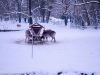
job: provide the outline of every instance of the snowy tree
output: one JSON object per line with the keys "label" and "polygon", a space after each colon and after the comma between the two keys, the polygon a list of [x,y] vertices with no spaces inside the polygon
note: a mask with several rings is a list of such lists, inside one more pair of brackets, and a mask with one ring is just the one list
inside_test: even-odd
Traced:
{"label": "snowy tree", "polygon": [[[40,0],[39,4],[40,8],[39,7],[40,14],[42,18],[42,22],[43,22],[47,21],[48,23],[50,15],[51,14],[52,4],[54,1],[55,0]],[[46,20],[45,21],[45,19],[46,19]]]}
{"label": "snowy tree", "polygon": [[100,0],[0,0],[0,10],[3,10],[1,11],[0,12],[0,16],[2,20],[2,16],[10,15],[10,19],[14,19],[19,21],[20,22],[21,22],[21,18],[26,18],[28,19],[29,17],[29,20],[30,24],[32,23],[32,19],[30,19],[31,18],[37,22],[38,19],[42,21],[43,22],[47,22],[48,24],[50,16],[61,18],[61,16],[63,17],[65,21],[65,25],[67,25],[68,19],[70,19],[70,22],[74,24],[73,25],[75,24],[76,27],[85,27],[83,28],[92,27],[97,28],[99,27],[100,19]]}
{"label": "snowy tree", "polygon": [[[74,23],[77,25],[75,26],[79,25],[77,26],[87,27],[93,25],[96,29],[98,25],[98,24],[96,11],[97,13],[100,9],[99,10],[99,5],[98,1],[92,0],[87,0],[89,1],[85,0],[76,0],[74,4],[73,3],[74,7],[74,14],[73,12],[74,16],[73,14],[74,18]],[[93,16],[94,14],[94,18]]]}
{"label": "snowy tree", "polygon": [[9,11],[10,7],[9,9],[9,2],[6,0],[0,0],[0,10],[3,10],[1,11],[0,12],[0,16],[1,20],[5,17],[3,16],[7,16],[7,14],[4,14]]}
{"label": "snowy tree", "polygon": [[[22,0],[16,0],[17,6],[17,8],[18,12],[21,12],[21,9],[22,5],[21,7],[22,3]],[[18,13],[19,22],[20,24],[21,20],[21,13]]]}

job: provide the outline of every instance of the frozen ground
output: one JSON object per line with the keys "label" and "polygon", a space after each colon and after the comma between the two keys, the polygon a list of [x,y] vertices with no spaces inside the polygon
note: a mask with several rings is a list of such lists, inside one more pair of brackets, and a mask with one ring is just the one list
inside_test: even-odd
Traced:
{"label": "frozen ground", "polygon": [[[95,73],[95,75],[99,75],[100,73],[100,30],[88,29],[84,30],[78,29],[68,29],[70,28],[63,26],[65,25],[51,23],[47,24],[41,24],[44,25],[46,29],[52,29],[56,31],[56,38],[57,42],[55,43],[49,41],[48,43],[41,45],[33,45],[33,59],[32,56],[32,45],[24,42],[25,38],[25,29],[27,28],[27,24],[22,24],[21,31],[11,32],[0,32],[0,72],[1,74],[6,73],[15,73],[34,72],[43,72],[56,73],[60,71],[67,72],[83,72],[87,73],[91,75],[91,73]],[[66,74],[69,75],[80,75],[78,74]]]}

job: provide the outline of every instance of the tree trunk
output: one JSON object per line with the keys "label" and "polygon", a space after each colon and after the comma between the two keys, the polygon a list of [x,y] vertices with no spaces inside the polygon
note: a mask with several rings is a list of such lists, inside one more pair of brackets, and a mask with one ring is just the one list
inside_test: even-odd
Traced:
{"label": "tree trunk", "polygon": [[20,24],[21,22],[21,12],[20,14],[21,11],[21,0],[20,1],[18,0],[17,0],[18,10],[18,20]]}
{"label": "tree trunk", "polygon": [[33,22],[32,17],[31,6],[31,0],[29,0],[29,24],[30,26]]}
{"label": "tree trunk", "polygon": [[18,8],[18,13],[19,11],[18,16],[19,20],[18,18],[20,24],[21,22],[21,12],[20,14],[21,10],[21,5],[19,3]]}

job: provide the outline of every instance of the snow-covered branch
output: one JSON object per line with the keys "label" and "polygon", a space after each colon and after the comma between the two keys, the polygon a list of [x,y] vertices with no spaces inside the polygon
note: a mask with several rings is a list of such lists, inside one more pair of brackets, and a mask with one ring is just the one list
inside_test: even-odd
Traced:
{"label": "snow-covered branch", "polygon": [[[70,3],[72,5],[80,5],[92,3],[100,3],[99,1],[92,1],[81,3],[76,4],[75,2],[75,4],[71,3],[70,2],[69,0],[68,5]],[[62,4],[64,3],[56,3],[58,2],[54,3],[62,6],[67,6]]]}
{"label": "snow-covered branch", "polygon": [[63,7],[68,6],[69,3],[70,5],[70,0],[67,2],[67,4],[56,2],[55,3],[55,4],[63,6]]}
{"label": "snow-covered branch", "polygon": [[4,13],[5,14],[16,14],[20,13],[28,17],[31,17],[29,15],[22,12],[18,12],[14,11],[15,12]]}
{"label": "snow-covered branch", "polygon": [[80,5],[92,3],[99,3],[99,1],[88,1],[90,2],[86,2],[77,4],[71,4],[74,5]]}
{"label": "snow-covered branch", "polygon": [[[39,8],[41,7],[39,6],[35,8],[31,11],[33,12]],[[45,10],[52,11],[50,9],[46,8],[40,8],[43,9],[47,9]]]}
{"label": "snow-covered branch", "polygon": [[47,9],[45,10],[51,11],[51,10],[47,8],[41,8],[43,9]]}
{"label": "snow-covered branch", "polygon": [[30,11],[32,11],[33,12],[39,8],[41,7],[39,6],[37,7]]}

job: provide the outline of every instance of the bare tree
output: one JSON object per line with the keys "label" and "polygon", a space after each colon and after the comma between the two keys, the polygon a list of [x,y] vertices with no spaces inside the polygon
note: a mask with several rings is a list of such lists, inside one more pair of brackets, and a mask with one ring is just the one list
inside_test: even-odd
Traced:
{"label": "bare tree", "polygon": [[[22,8],[21,4],[22,6],[22,0],[16,0],[17,6],[17,8],[18,12],[21,12],[21,6]],[[21,13],[18,13],[18,17],[19,23],[21,23]]]}
{"label": "bare tree", "polygon": [[33,23],[32,19],[32,15],[31,8],[32,10],[31,0],[29,0],[29,17],[30,15],[29,20],[29,24],[32,24]]}

